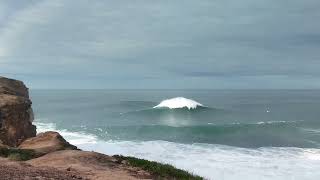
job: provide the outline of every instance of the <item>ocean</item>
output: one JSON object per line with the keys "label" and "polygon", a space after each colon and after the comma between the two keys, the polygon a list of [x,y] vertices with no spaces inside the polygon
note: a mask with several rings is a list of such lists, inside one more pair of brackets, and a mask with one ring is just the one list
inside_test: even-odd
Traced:
{"label": "ocean", "polygon": [[52,130],[60,132],[68,141],[84,150],[95,151],[111,155],[119,154],[137,157],[169,164],[209,179],[230,180],[271,180],[320,180],[320,91],[316,90],[30,90],[35,116],[35,122],[38,132]]}

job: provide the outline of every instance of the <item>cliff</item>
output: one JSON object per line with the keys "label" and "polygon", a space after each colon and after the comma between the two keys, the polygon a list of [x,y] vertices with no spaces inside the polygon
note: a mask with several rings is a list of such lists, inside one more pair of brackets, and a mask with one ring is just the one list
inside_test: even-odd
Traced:
{"label": "cliff", "polygon": [[36,127],[32,124],[33,118],[33,111],[31,107],[31,101],[29,98],[28,88],[24,84],[23,82],[11,79],[0,77],[0,144],[4,144],[13,147],[15,147],[22,143],[22,141],[28,138],[36,136]]}

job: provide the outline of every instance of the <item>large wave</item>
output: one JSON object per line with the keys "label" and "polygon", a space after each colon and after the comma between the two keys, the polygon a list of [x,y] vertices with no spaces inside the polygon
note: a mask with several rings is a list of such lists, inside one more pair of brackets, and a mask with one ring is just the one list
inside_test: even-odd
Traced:
{"label": "large wave", "polygon": [[195,122],[199,123],[201,122],[206,124],[205,121],[212,118],[220,115],[225,114],[226,111],[222,109],[211,108],[203,105],[193,100],[180,97],[169,99],[163,101],[157,105],[152,108],[148,107],[142,107],[141,109],[130,111],[124,113],[120,113],[122,119],[130,119],[129,125],[132,121],[134,124],[139,124],[140,121],[143,124],[165,124],[171,126],[182,126],[190,124]]}
{"label": "large wave", "polygon": [[189,110],[192,109],[196,109],[198,107],[204,107],[203,105],[198,102],[195,101],[191,99],[189,99],[182,97],[175,97],[177,98],[166,99],[168,100],[163,100],[161,103],[154,107],[155,108],[167,108],[171,109],[188,108]]}

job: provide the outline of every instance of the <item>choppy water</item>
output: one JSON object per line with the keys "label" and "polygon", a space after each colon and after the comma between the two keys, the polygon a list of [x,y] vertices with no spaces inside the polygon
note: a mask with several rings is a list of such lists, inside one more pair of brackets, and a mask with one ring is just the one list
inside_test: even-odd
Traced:
{"label": "choppy water", "polygon": [[[86,150],[93,150],[112,155],[117,154],[130,155],[172,164],[210,179],[306,179],[315,180],[320,178],[320,119],[320,92],[314,90],[294,91],[284,90],[270,91],[258,90],[254,91],[236,90],[225,91],[219,90],[108,90],[32,90],[31,93],[38,131],[51,130],[58,130],[71,142]],[[190,99],[170,99],[175,97],[184,97]]]}

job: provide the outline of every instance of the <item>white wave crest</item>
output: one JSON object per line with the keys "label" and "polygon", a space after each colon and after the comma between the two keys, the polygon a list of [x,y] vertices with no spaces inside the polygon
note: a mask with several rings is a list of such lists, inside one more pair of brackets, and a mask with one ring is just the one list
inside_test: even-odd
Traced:
{"label": "white wave crest", "polygon": [[196,109],[198,106],[203,107],[203,105],[191,99],[189,99],[182,97],[177,97],[175,98],[164,100],[158,105],[153,108],[168,108],[172,109],[185,108],[185,107],[189,109]]}

